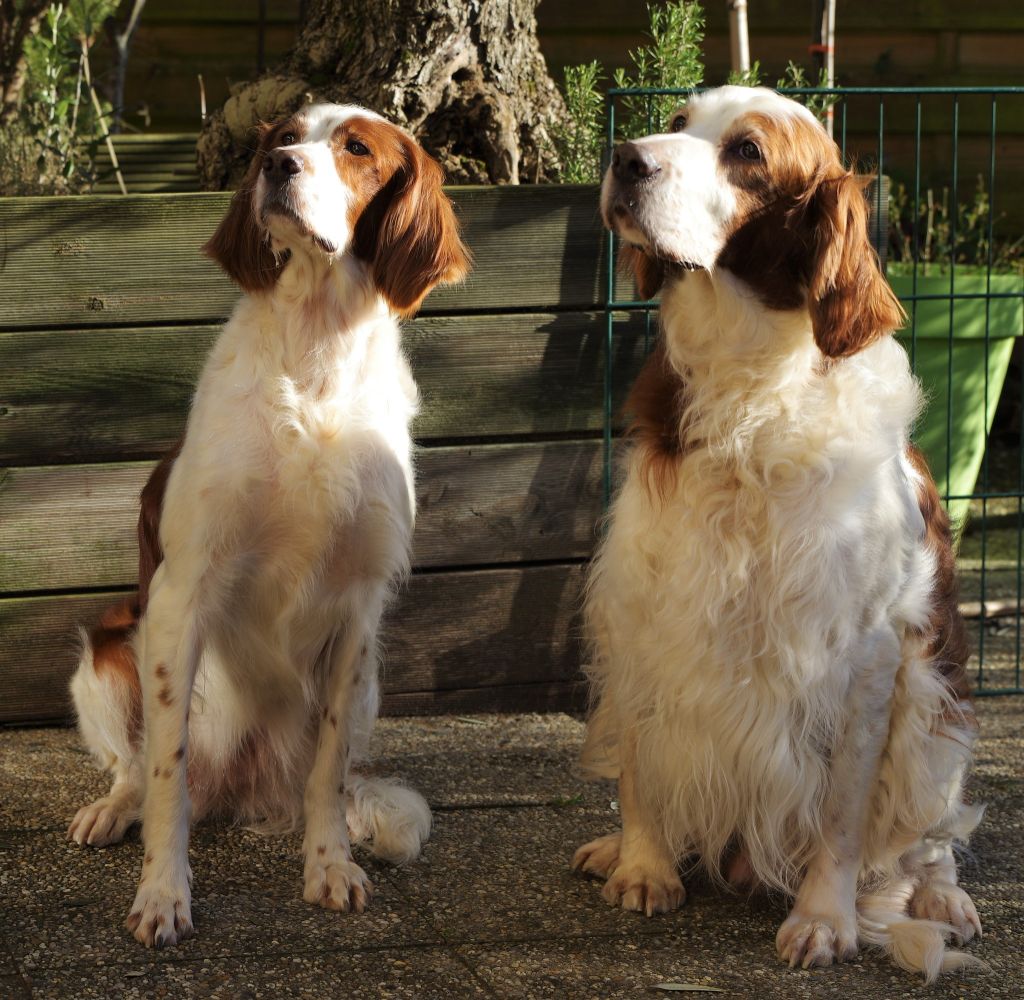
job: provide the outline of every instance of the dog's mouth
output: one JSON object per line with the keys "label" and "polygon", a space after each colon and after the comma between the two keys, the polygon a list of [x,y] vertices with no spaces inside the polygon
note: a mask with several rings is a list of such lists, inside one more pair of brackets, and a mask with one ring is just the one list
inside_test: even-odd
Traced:
{"label": "dog's mouth", "polygon": [[639,250],[651,257],[669,271],[692,272],[706,269],[702,265],[696,262],[665,254],[648,244],[626,239],[624,242],[629,246]]}
{"label": "dog's mouth", "polygon": [[623,192],[617,196],[606,211],[604,220],[607,227],[622,239],[626,244],[643,252],[670,270],[689,272],[704,270],[704,266],[696,262],[667,252],[651,239],[639,222],[635,213],[640,201],[629,192]]}
{"label": "dog's mouth", "polygon": [[284,194],[280,192],[274,192],[265,200],[261,210],[261,216],[260,220],[265,229],[269,229],[268,222],[268,216],[275,215],[284,218],[291,222],[300,235],[309,239],[323,252],[328,255],[336,254],[339,248],[334,242],[314,231],[300,214],[291,205]]}

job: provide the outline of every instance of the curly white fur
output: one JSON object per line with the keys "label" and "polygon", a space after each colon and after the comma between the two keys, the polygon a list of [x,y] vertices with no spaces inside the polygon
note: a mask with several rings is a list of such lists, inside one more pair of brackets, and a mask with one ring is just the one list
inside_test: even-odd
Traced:
{"label": "curly white fur", "polygon": [[[915,892],[936,882],[938,859],[957,892],[951,844],[966,837],[981,815],[961,798],[974,735],[968,706],[957,705],[927,650],[936,554],[927,546],[918,492],[922,477],[907,457],[910,429],[922,403],[904,351],[889,335],[836,362],[822,357],[807,308],[769,309],[736,273],[712,265],[667,282],[660,316],[667,369],[677,389],[676,426],[665,431],[681,442],[669,475],[654,489],[645,449],[633,447],[587,587],[586,616],[594,654],[589,668],[594,704],[583,757],[594,774],[619,778],[624,820],[621,841],[601,840],[579,850],[576,866],[608,877],[604,898],[652,913],[682,898],[669,862],[693,859],[718,879],[727,855],[738,849],[756,881],[796,896],[795,911],[779,933],[779,953],[792,963],[825,964],[853,953],[859,941],[885,945],[901,965],[934,975],[972,960],[944,949],[950,921],[914,919],[908,909]],[[687,174],[689,145],[662,137],[649,141],[663,170],[640,181],[624,177],[632,221],[649,247],[662,247],[684,230],[658,216],[700,212],[660,188]],[[734,127],[752,99],[726,90],[691,103],[692,116],[714,140]],[[756,110],[789,114],[782,99],[759,92]],[[722,155],[713,145],[699,156],[700,179]],[[610,177],[604,204],[627,203]],[[913,891],[897,905],[890,889],[909,880]],[[965,939],[974,934],[976,914],[954,928]],[[704,260],[688,246],[679,246],[679,260]],[[862,893],[860,928],[853,906]]]}

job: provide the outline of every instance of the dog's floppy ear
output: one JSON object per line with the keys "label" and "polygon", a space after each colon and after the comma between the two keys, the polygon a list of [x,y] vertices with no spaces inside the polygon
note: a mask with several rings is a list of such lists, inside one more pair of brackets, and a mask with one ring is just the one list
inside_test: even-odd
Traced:
{"label": "dog's floppy ear", "polygon": [[359,217],[354,231],[353,248],[355,255],[369,264],[373,281],[380,294],[397,313],[408,316],[415,313],[423,299],[436,284],[460,281],[470,268],[470,254],[461,241],[458,224],[451,202],[442,190],[443,169],[410,138],[402,135],[405,163]]}
{"label": "dog's floppy ear", "polygon": [[640,248],[630,245],[625,245],[620,248],[619,263],[623,271],[632,274],[639,299],[646,300],[651,299],[663,285],[665,278],[664,264]]}
{"label": "dog's floppy ear", "polygon": [[258,125],[260,145],[241,184],[233,196],[227,213],[211,237],[202,248],[203,253],[215,260],[242,289],[248,292],[267,290],[275,284],[285,264],[285,258],[274,254],[257,220],[253,200],[264,157],[262,140],[273,125]]}
{"label": "dog's floppy ear", "polygon": [[807,207],[807,216],[813,232],[810,248],[812,255],[808,277],[808,304],[815,340],[826,357],[837,358],[852,355],[903,324],[906,313],[880,271],[877,255],[868,238],[864,188],[869,179],[845,172],[820,181]]}

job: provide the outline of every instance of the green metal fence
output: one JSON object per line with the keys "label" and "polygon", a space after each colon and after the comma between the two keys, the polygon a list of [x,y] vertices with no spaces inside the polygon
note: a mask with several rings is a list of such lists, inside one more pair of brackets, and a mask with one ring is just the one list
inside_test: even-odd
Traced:
{"label": "green metal fence", "polygon": [[[1024,335],[1024,277],[1021,248],[1024,225],[1024,190],[1002,148],[1001,120],[1024,138],[1024,87],[882,88],[803,88],[780,91],[810,104],[832,103],[833,134],[848,163],[879,178],[869,191],[873,238],[884,270],[908,312],[908,324],[899,335],[926,390],[929,405],[915,428],[915,439],[924,450],[948,509],[960,528],[959,564],[962,608],[969,626],[976,694],[1023,693],[1021,658],[1024,622],[1024,368],[1016,342]],[[655,304],[633,300],[616,268],[616,240],[609,234],[605,387],[604,391],[605,497],[611,494],[613,445],[618,416],[613,403],[627,374],[613,364],[624,337],[636,337],[637,324],[623,322],[632,313],[643,312],[642,335],[647,349],[656,335]],[[616,142],[659,130],[665,104],[682,103],[691,91],[617,88],[608,91],[606,163]]]}

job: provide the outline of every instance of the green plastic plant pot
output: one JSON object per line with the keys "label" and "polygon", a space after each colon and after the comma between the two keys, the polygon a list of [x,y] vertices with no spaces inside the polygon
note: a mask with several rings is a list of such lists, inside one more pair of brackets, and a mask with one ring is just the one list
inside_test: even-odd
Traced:
{"label": "green plastic plant pot", "polygon": [[[951,324],[949,272],[922,275],[919,264],[915,294],[947,297],[914,302],[915,287],[910,265],[890,265],[886,276],[908,312],[908,322],[897,335],[910,356],[926,393],[927,405],[915,428],[914,438],[926,457],[941,495],[955,497],[946,504],[958,531],[967,513],[971,501],[962,498],[973,493],[982,464],[986,442],[1008,368],[1015,338],[1024,334],[1024,302],[1023,298],[954,299]],[[1024,274],[994,274],[988,279],[983,268],[956,268],[953,289],[954,295],[1017,294],[1024,292]]]}

